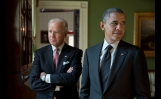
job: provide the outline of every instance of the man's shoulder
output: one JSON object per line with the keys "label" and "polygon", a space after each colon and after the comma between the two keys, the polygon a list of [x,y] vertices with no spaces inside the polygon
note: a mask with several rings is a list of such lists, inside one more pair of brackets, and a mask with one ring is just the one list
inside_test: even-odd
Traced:
{"label": "man's shoulder", "polygon": [[82,49],[76,47],[70,46],[71,48],[71,50],[80,51],[82,51]]}
{"label": "man's shoulder", "polygon": [[51,45],[48,45],[44,46],[34,51],[38,52],[41,52],[47,50],[50,46],[51,48]]}
{"label": "man's shoulder", "polygon": [[132,48],[133,52],[135,50],[140,50],[142,49],[138,46],[130,43],[122,40],[120,43],[121,43],[121,47],[122,45],[131,50]]}
{"label": "man's shoulder", "polygon": [[65,47],[67,48],[65,49],[76,50],[83,50],[74,46],[68,45],[70,44],[65,44],[64,48]]}
{"label": "man's shoulder", "polygon": [[87,48],[86,47],[86,51],[91,53],[92,51],[92,53],[98,51],[100,51],[102,47],[103,42],[99,42],[101,43],[98,43],[94,45],[90,46]]}
{"label": "man's shoulder", "polygon": [[79,48],[75,47],[69,45],[66,49],[66,52],[70,53],[70,55],[73,55],[78,53],[82,55],[83,54],[83,50]]}
{"label": "man's shoulder", "polygon": [[87,49],[93,49],[97,48],[102,47],[103,42],[99,42],[101,43],[98,43],[94,45],[88,47]]}

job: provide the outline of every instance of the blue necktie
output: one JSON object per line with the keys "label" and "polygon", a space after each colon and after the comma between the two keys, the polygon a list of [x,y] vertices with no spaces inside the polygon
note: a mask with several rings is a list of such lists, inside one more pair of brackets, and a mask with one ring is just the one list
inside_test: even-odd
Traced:
{"label": "blue necktie", "polygon": [[102,86],[103,93],[107,88],[107,82],[109,74],[111,62],[111,55],[110,50],[113,48],[111,47],[113,46],[109,45],[106,47],[107,51],[105,53],[101,62],[101,63],[100,75]]}

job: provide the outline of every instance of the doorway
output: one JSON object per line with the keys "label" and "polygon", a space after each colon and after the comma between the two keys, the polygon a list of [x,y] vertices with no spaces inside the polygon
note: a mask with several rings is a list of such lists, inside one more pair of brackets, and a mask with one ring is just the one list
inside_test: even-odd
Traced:
{"label": "doorway", "polygon": [[40,21],[40,44],[41,42],[40,47],[41,47],[45,46],[49,44],[48,39],[45,43],[44,40],[44,34],[46,38],[48,34],[47,29],[47,25],[49,20],[55,17],[57,17],[62,18],[66,20],[68,24],[68,31],[69,29],[67,36],[65,40],[66,43],[72,46],[79,48],[79,22],[80,24],[79,20],[80,14],[79,16],[80,12],[79,14],[80,11],[76,9],[71,10],[63,9],[52,9],[40,8],[40,15],[39,13],[40,18],[39,23]]}
{"label": "doorway", "polygon": [[37,25],[36,29],[37,33],[36,34],[36,45],[38,49],[40,46],[40,31],[41,33],[39,25],[40,23],[39,24],[40,16],[40,9],[47,9],[62,10],[60,9],[67,10],[74,10],[79,11],[79,31],[78,29],[79,35],[79,41],[77,42],[78,48],[82,49],[83,51],[84,52],[88,45],[87,46],[88,34],[88,2],[86,1],[42,1],[40,0],[39,3],[39,5],[36,10],[37,11],[36,18],[36,27]]}
{"label": "doorway", "polygon": [[[40,9],[47,9],[62,10],[62,9],[65,10],[74,10],[79,11],[79,23],[78,27],[79,25],[77,32],[78,30],[79,36],[76,37],[79,38],[77,42],[79,44],[77,44],[78,46],[77,47],[83,50],[83,53],[85,52],[85,50],[88,46],[88,1],[43,1],[39,0],[39,5],[36,9],[36,27],[37,25],[36,30],[36,45],[38,49],[40,46],[40,31],[41,33],[39,24],[40,16]],[[80,88],[81,88],[81,84],[80,83],[81,79],[81,75],[80,78],[78,82],[79,88]],[[82,64],[83,62],[84,54],[83,54],[82,60]],[[81,89],[79,89],[77,89],[79,90]]]}

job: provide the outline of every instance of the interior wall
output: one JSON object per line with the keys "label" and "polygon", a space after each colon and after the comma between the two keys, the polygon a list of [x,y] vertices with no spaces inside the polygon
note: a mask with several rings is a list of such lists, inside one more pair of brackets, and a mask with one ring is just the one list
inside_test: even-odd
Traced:
{"label": "interior wall", "polygon": [[[118,7],[122,9],[125,12],[126,16],[126,27],[125,34],[123,38],[123,40],[124,40],[132,44],[133,44],[134,22],[134,13],[137,12],[151,12],[155,13],[155,0],[123,0],[120,2],[118,2],[118,0],[83,0],[58,0],[61,1],[88,1],[89,5],[88,12],[88,24],[84,24],[82,25],[87,25],[88,29],[88,47],[89,47],[98,43],[102,41],[104,36],[104,35],[102,31],[99,26],[99,22],[101,21],[102,14],[107,8],[112,7]],[[148,69],[153,70],[155,70],[155,57],[147,57],[148,67]],[[41,1],[58,1],[56,0],[38,0]]]}

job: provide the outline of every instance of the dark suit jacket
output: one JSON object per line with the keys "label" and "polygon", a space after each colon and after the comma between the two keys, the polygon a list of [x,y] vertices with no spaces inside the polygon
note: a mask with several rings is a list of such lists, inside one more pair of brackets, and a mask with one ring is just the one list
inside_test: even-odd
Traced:
{"label": "dark suit jacket", "polygon": [[[35,51],[35,55],[32,67],[32,70],[31,70],[29,79],[30,87],[33,91],[37,92],[37,96],[36,99],[52,99],[56,85],[58,86],[62,86],[64,87],[59,90],[62,92],[62,96],[67,97],[64,99],[78,99],[79,95],[78,97],[77,87],[76,84],[81,74],[82,68],[82,62],[81,64],[82,55],[83,51],[77,48],[72,47],[66,44],[65,44],[63,48],[59,57],[58,65],[56,70],[54,70],[53,56],[53,52],[52,47],[51,45],[46,46]],[[47,74],[51,74],[51,82],[50,84],[45,82],[40,79],[40,73],[42,72],[46,72]],[[71,73],[67,73],[67,70],[70,68],[68,67],[73,67],[74,69]],[[68,60],[69,64],[65,64],[63,63],[65,62],[67,63]],[[73,95],[74,93],[74,97]]]}
{"label": "dark suit jacket", "polygon": [[115,58],[113,61],[109,79],[107,84],[108,86],[107,90],[103,94],[101,87],[101,86],[98,67],[99,65],[101,49],[103,45],[103,41],[99,44],[89,48],[85,51],[84,57],[84,61],[82,73],[82,78],[80,94],[81,99],[134,99],[134,96],[138,97],[138,99],[150,99],[150,87],[148,75],[148,71],[146,59],[144,54],[142,50],[136,46],[132,45],[121,40],[118,45]]}

